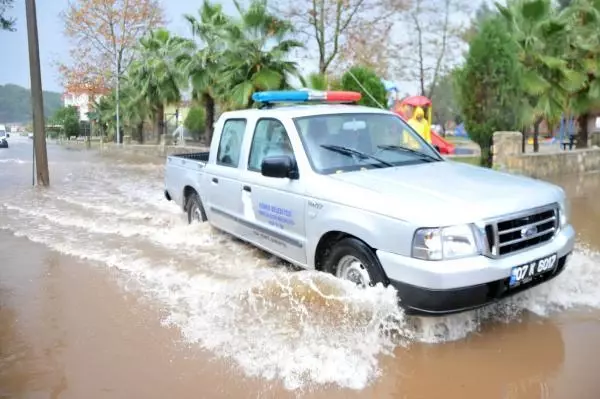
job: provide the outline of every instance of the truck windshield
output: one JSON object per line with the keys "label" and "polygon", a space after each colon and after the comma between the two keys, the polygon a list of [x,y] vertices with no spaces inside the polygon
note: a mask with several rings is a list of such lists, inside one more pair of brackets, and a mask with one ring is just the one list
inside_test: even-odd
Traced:
{"label": "truck windshield", "polygon": [[345,113],[343,114],[329,114],[294,118],[295,124],[312,167],[317,173],[326,174],[364,169],[392,167],[410,164],[441,161],[440,155],[421,138],[419,134],[400,118],[390,114],[364,113]]}

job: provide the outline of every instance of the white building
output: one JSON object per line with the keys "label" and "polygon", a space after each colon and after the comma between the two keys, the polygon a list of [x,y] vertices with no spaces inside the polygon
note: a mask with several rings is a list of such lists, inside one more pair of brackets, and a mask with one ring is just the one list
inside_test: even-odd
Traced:
{"label": "white building", "polygon": [[70,106],[74,106],[78,108],[80,120],[87,121],[89,120],[87,113],[90,112],[92,106],[91,101],[90,95],[86,93],[82,93],[78,94],[65,92],[62,96],[63,104],[65,107]]}

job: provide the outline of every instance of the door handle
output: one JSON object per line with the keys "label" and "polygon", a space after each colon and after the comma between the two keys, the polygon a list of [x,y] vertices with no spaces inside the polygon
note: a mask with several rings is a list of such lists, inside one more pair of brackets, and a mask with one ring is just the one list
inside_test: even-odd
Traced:
{"label": "door handle", "polygon": [[212,182],[218,184],[219,180],[217,178],[213,177],[212,180]]}
{"label": "door handle", "polygon": [[251,192],[251,187],[246,185],[244,185],[243,188],[244,191]]}

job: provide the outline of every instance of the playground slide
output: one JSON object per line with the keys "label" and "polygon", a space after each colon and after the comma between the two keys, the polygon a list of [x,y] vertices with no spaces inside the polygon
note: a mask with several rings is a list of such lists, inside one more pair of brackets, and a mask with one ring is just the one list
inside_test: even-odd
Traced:
{"label": "playground slide", "polygon": [[431,135],[432,143],[433,145],[438,147],[441,154],[454,154],[455,152],[455,146],[453,145],[449,142],[436,133],[435,131],[431,130]]}

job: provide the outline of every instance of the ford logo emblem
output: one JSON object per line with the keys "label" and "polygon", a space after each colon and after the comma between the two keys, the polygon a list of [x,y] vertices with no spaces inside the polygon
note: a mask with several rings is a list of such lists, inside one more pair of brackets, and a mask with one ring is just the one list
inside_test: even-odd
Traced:
{"label": "ford logo emblem", "polygon": [[537,234],[538,230],[536,226],[530,226],[520,230],[521,236],[523,238],[527,238]]}

